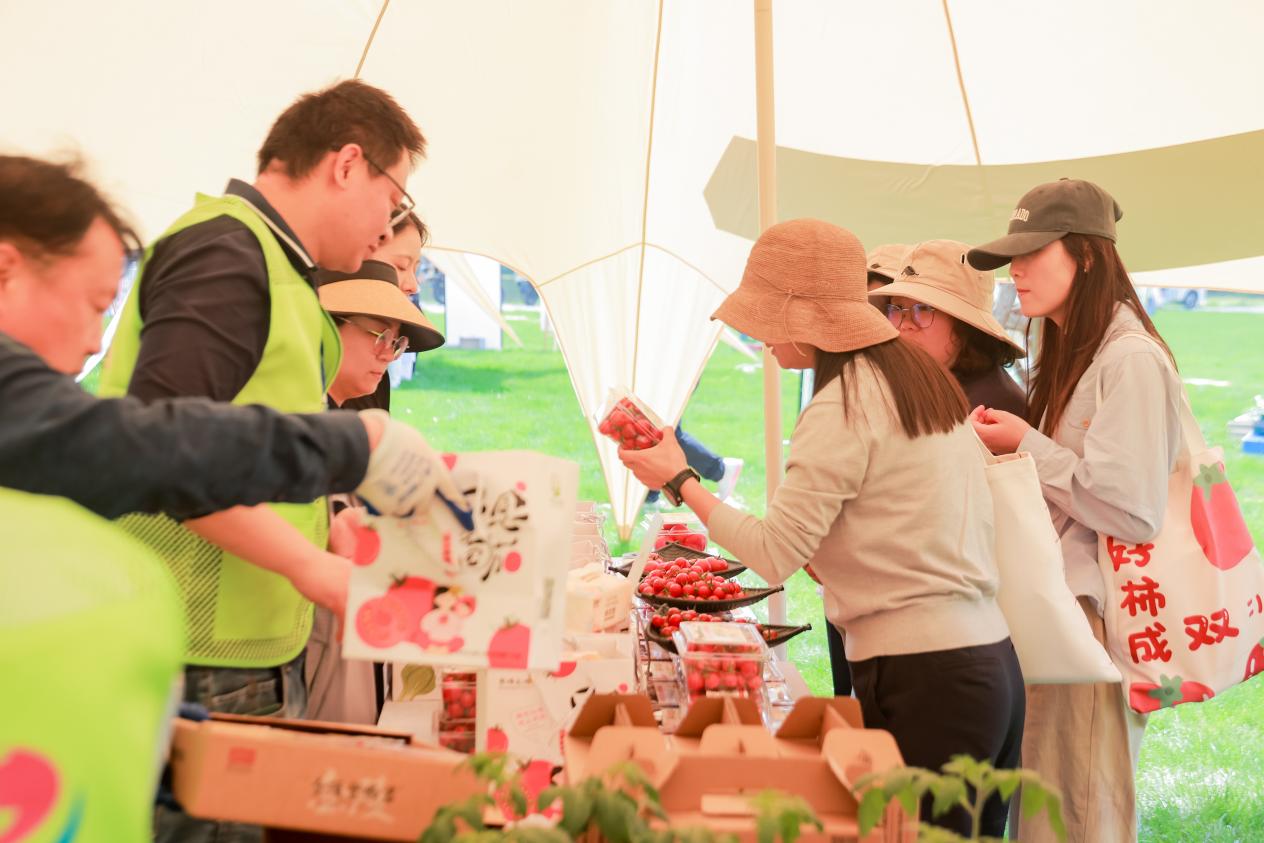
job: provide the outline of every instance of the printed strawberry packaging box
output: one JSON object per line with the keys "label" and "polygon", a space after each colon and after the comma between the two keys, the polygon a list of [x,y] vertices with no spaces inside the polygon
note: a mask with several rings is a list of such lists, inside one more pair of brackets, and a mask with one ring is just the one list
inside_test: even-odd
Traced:
{"label": "printed strawberry packaging box", "polygon": [[344,654],[348,658],[472,668],[553,669],[559,664],[565,619],[567,554],[557,549],[570,546],[579,469],[575,463],[528,451],[445,454],[455,482],[471,507],[473,529],[468,531],[439,499],[427,510],[408,519],[369,517],[359,529],[348,599]]}
{"label": "printed strawberry packaging box", "polygon": [[605,410],[597,424],[598,431],[625,449],[640,450],[650,448],[662,440],[661,430],[665,424],[644,403],[623,389],[614,389],[608,396]]}

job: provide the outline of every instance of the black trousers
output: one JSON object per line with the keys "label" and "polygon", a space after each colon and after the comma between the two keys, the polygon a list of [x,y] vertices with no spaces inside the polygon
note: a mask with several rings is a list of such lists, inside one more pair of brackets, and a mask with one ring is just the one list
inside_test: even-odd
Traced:
{"label": "black trousers", "polygon": [[[954,755],[963,754],[989,761],[999,770],[1019,767],[1025,709],[1025,692],[1021,669],[1009,638],[994,644],[904,655],[876,657],[851,664],[851,672],[866,727],[884,729],[892,733],[906,764],[936,771]],[[980,834],[999,838],[1004,834],[1007,805],[995,794],[985,805]],[[922,803],[922,820],[967,836],[971,833],[969,814],[960,809],[932,820],[929,797]]]}
{"label": "black trousers", "polygon": [[835,696],[851,696],[853,688],[850,668],[845,655],[843,637],[836,627],[826,617],[825,622],[829,655],[831,667],[833,690]]}

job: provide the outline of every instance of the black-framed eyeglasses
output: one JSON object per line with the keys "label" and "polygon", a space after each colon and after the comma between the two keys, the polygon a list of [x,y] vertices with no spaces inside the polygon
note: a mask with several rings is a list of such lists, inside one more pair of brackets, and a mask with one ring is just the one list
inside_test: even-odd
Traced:
{"label": "black-framed eyeglasses", "polygon": [[401,334],[389,339],[390,330],[376,331],[364,326],[348,317],[339,317],[335,320],[342,324],[349,324],[375,337],[374,349],[375,355],[382,356],[390,349],[392,360],[397,359],[406,351],[409,345],[409,339]]}
{"label": "black-framed eyeglasses", "polygon": [[402,198],[400,202],[392,212],[390,223],[392,228],[403,222],[416,207],[415,201],[403,186],[383,167],[362,152],[365,161],[384,176],[400,191]]}
{"label": "black-framed eyeglasses", "polygon": [[901,327],[905,318],[906,314],[910,315],[915,326],[922,329],[929,328],[933,323],[936,309],[928,304],[916,303],[909,308],[892,303],[887,303],[885,310],[888,319],[897,329]]}

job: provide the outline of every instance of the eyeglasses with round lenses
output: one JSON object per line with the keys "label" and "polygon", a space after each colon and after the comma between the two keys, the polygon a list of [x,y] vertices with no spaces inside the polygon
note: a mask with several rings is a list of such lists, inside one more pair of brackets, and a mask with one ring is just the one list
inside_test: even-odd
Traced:
{"label": "eyeglasses with round lenses", "polygon": [[906,316],[911,316],[912,321],[915,326],[922,329],[929,328],[933,323],[936,308],[923,303],[916,303],[908,308],[894,303],[888,303],[885,309],[888,319],[897,329],[901,327]]}
{"label": "eyeglasses with round lenses", "polygon": [[375,355],[384,356],[389,349],[392,360],[397,359],[406,351],[409,345],[408,337],[402,335],[390,336],[392,330],[376,331],[348,318],[340,318],[338,322],[351,325],[375,337],[374,348]]}

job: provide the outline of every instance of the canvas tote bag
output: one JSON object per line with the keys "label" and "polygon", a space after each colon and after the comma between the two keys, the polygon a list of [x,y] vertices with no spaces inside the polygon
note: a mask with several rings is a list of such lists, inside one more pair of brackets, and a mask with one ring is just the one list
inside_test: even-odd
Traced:
{"label": "canvas tote bag", "polygon": [[[1183,446],[1168,483],[1168,501],[1162,528],[1154,541],[1136,544],[1100,534],[1098,558],[1108,593],[1104,616],[1109,652],[1123,676],[1129,705],[1139,713],[1208,699],[1264,670],[1264,567],[1225,474],[1222,449],[1208,447],[1182,389],[1181,423]],[[1129,332],[1120,336],[1140,336],[1162,348],[1147,332]],[[1096,402],[1103,400],[1099,379]]]}
{"label": "canvas tote bag", "polygon": [[1034,459],[1028,452],[994,456],[980,439],[979,446],[986,464],[985,472],[993,498],[999,586],[997,600],[1005,616],[1026,684],[1045,684],[1120,682],[1120,673],[1095,636],[1077,600],[1066,583],[1061,548],[1038,478]]}

